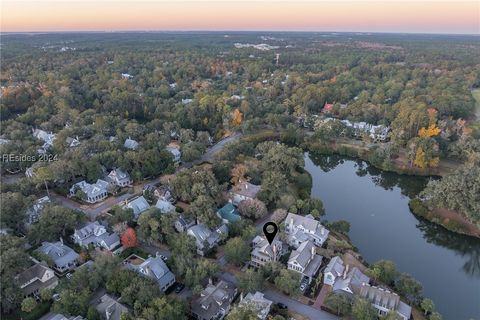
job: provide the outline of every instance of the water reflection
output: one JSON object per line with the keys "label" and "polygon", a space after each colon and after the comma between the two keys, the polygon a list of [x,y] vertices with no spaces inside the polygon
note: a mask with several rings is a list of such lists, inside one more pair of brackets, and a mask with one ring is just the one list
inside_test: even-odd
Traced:
{"label": "water reflection", "polygon": [[[396,174],[397,173],[383,171],[372,166],[362,160],[334,155],[315,155],[311,154],[309,157],[315,165],[319,167],[325,172],[329,172],[347,161],[353,161],[356,175],[360,177],[368,176],[376,186],[379,186],[386,190],[392,190],[399,187],[401,194],[409,198],[413,198],[424,189],[430,178]],[[423,237],[427,242],[453,250],[458,255],[466,260],[462,269],[469,277],[480,278],[480,239],[472,237],[460,235],[447,230],[439,225],[430,222],[424,219],[420,219],[416,226],[422,233]]]}
{"label": "water reflection", "polygon": [[462,268],[465,274],[472,278],[480,278],[480,239],[468,236],[461,235],[451,232],[440,226],[432,223],[424,219],[420,219],[417,228],[422,231],[423,235],[427,242],[453,250],[458,255],[466,260]]}

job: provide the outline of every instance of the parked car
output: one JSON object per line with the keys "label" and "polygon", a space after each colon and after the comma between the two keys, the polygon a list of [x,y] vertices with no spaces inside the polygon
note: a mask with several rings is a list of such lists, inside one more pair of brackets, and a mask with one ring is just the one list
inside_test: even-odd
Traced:
{"label": "parked car", "polygon": [[180,283],[179,282],[176,286],[175,291],[175,293],[179,294],[177,293],[179,293],[184,289],[185,285]]}
{"label": "parked car", "polygon": [[304,282],[302,284],[301,282],[300,289],[303,293],[307,288],[308,284]]}
{"label": "parked car", "polygon": [[284,304],[279,302],[279,303],[276,304],[276,306],[280,309],[288,309],[288,306]]}

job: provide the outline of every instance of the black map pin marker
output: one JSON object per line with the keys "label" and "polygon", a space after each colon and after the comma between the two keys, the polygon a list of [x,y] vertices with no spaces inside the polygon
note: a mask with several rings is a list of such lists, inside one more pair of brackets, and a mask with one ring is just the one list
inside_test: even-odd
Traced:
{"label": "black map pin marker", "polygon": [[278,226],[273,222],[268,222],[264,224],[263,229],[264,234],[270,245],[271,245],[276,235],[278,230]]}

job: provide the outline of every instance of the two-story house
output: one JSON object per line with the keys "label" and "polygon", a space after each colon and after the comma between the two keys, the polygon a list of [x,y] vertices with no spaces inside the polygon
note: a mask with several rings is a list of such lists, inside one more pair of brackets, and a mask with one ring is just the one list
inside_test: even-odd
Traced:
{"label": "two-story house", "polygon": [[141,264],[128,264],[128,269],[134,270],[138,272],[142,275],[150,278],[157,282],[161,290],[164,292],[171,286],[175,283],[175,275],[170,271],[168,267],[159,255],[155,257],[150,257],[142,262]]}
{"label": "two-story house", "polygon": [[411,316],[411,307],[405,303],[401,301],[399,296],[395,293],[383,288],[374,286],[364,283],[361,287],[360,291],[359,296],[369,301],[373,307],[377,310],[379,316],[384,316],[390,312],[394,312],[403,320],[409,320]]}
{"label": "two-story house", "polygon": [[199,298],[192,302],[191,309],[191,313],[194,319],[201,320],[222,320],[230,310],[232,301],[233,301],[237,294],[237,289],[234,284],[223,280],[221,280],[215,285],[210,281],[206,288],[202,291]]}
{"label": "two-story house", "polygon": [[187,229],[187,234],[195,238],[196,245],[197,249],[197,253],[202,256],[209,250],[216,246],[222,238],[222,234],[228,234],[228,229],[226,225],[222,225],[214,231],[210,230],[205,224],[200,223],[191,227]]}
{"label": "two-story house", "polygon": [[47,255],[53,263],[53,268],[62,273],[72,269],[76,268],[78,262],[79,256],[74,250],[64,244],[62,240],[53,243],[49,242],[43,242],[41,246],[37,250],[37,251]]}
{"label": "two-story house", "polygon": [[295,250],[291,254],[288,261],[288,269],[302,274],[303,278],[308,280],[308,284],[312,282],[313,278],[319,270],[323,260],[323,256],[316,254],[316,247],[312,241],[305,241]]}
{"label": "two-story house", "polygon": [[36,264],[22,272],[16,276],[16,280],[25,297],[31,296],[38,297],[42,289],[51,289],[55,288],[58,284],[58,279],[55,274],[53,270],[49,268],[46,264],[40,263],[36,263]]}
{"label": "two-story house", "polygon": [[100,247],[106,250],[112,250],[120,245],[120,241],[119,236],[115,233],[108,233],[105,227],[96,221],[86,225],[80,229],[75,229],[74,233],[72,236],[73,241],[77,244],[83,247],[87,247],[91,244],[96,247]]}
{"label": "two-story house", "polygon": [[305,241],[311,241],[317,246],[321,247],[327,239],[329,234],[329,231],[310,215],[304,216],[298,215],[289,212],[285,220],[285,232],[287,235],[287,240],[290,245],[297,248]]}
{"label": "two-story house", "polygon": [[250,264],[255,267],[260,267],[266,264],[266,263],[279,261],[280,257],[285,253],[286,248],[280,240],[276,239],[273,240],[271,246],[265,237],[261,236],[257,236],[253,239],[252,244],[253,248],[251,254],[251,259]]}
{"label": "two-story house", "polygon": [[108,182],[121,188],[129,185],[133,182],[129,174],[126,172],[118,168],[116,168],[111,171],[108,175],[105,180]]}

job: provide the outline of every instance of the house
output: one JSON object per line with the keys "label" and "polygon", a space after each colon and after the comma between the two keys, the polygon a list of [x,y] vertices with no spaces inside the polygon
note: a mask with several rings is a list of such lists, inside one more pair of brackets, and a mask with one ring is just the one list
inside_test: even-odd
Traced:
{"label": "house", "polygon": [[131,150],[135,150],[137,149],[139,144],[138,142],[134,140],[129,137],[129,138],[126,139],[124,143],[124,147]]}
{"label": "house", "polygon": [[139,215],[150,207],[150,206],[146,200],[143,196],[140,196],[129,202],[127,200],[123,207],[124,209],[128,209],[129,208],[133,210],[134,218],[137,219]]}
{"label": "house", "polygon": [[232,188],[231,194],[232,198],[232,201],[234,205],[238,205],[241,201],[251,199],[255,199],[258,193],[261,189],[261,187],[250,183],[245,181],[242,181]]}
{"label": "house", "polygon": [[251,253],[251,259],[250,264],[255,267],[261,267],[267,263],[272,262],[279,261],[280,257],[285,253],[285,248],[280,240],[274,239],[271,245],[264,236],[256,236],[252,241],[253,249]]}
{"label": "house", "polygon": [[340,120],[346,127],[351,128],[353,132],[353,136],[358,138],[362,136],[362,134],[366,134],[374,140],[382,141],[386,141],[388,138],[388,133],[390,132],[390,128],[388,126],[380,125],[374,125],[364,122],[351,122],[348,120]]}
{"label": "house", "polygon": [[226,205],[219,209],[216,213],[218,217],[222,219],[223,223],[228,224],[228,223],[232,223],[240,220],[241,218],[238,212],[231,202],[226,204]]}
{"label": "house", "polygon": [[198,254],[203,256],[206,252],[214,247],[219,243],[221,239],[221,235],[226,233],[228,230],[225,225],[220,226],[216,231],[212,231],[204,224],[201,223],[190,227],[187,230],[187,234],[195,238],[196,242],[197,252]]}
{"label": "house", "polygon": [[25,175],[26,177],[31,179],[32,178],[35,176],[35,171],[34,173],[33,167],[28,167],[27,169],[26,167]]}
{"label": "house", "polygon": [[337,277],[333,286],[333,292],[346,295],[346,296],[351,298],[355,295],[358,295],[361,287],[365,283],[369,283],[370,278],[361,272],[357,267],[349,268],[349,265],[346,265],[343,273],[341,276]]}
{"label": "house", "polygon": [[291,252],[288,262],[288,269],[302,274],[304,278],[308,280],[308,284],[312,282],[313,278],[317,273],[322,263],[323,257],[317,254],[316,253],[316,247],[313,242],[308,240],[304,242],[295,250]]}
{"label": "house", "polygon": [[287,239],[290,246],[297,248],[304,242],[308,240],[312,241],[316,246],[322,246],[327,239],[329,234],[329,232],[326,228],[321,225],[319,221],[315,220],[312,215],[303,216],[291,213],[288,214],[285,220],[285,233],[288,235]]}
{"label": "house", "polygon": [[403,320],[409,320],[411,316],[411,307],[400,300],[400,298],[397,294],[386,289],[374,286],[364,283],[361,287],[360,291],[359,296],[369,301],[372,305],[378,312],[379,316],[384,316],[391,311],[396,312],[399,317]]}
{"label": "house", "polygon": [[331,113],[333,110],[334,105],[332,104],[325,103],[325,104],[322,110],[323,113]]}
{"label": "house", "polygon": [[80,144],[80,142],[78,136],[74,137],[76,138],[68,137],[66,138],[66,142],[65,140],[67,146],[71,148],[74,147],[79,146]]}
{"label": "house", "polygon": [[44,143],[41,148],[40,148],[36,151],[40,154],[45,154],[49,148],[50,149],[53,145],[53,141],[55,140],[56,136],[56,135],[52,133],[53,132],[48,133],[45,131],[40,129],[36,129],[34,130],[33,131],[33,136],[38,139],[43,141]]}
{"label": "house", "polygon": [[193,219],[185,217],[181,215],[176,219],[175,223],[174,221],[174,226],[177,231],[177,232],[182,233],[184,232],[191,227],[195,225],[195,221]]}
{"label": "house", "polygon": [[166,150],[172,154],[174,162],[178,163],[179,162],[180,162],[181,157],[181,153],[179,148],[171,146],[167,146],[166,149]]}
{"label": "house", "polygon": [[109,183],[103,180],[98,179],[96,183],[90,184],[83,180],[73,185],[70,189],[70,196],[76,196],[77,190],[81,190],[85,194],[85,198],[81,199],[89,203],[95,203],[103,200],[108,197],[107,190]]}
{"label": "house", "polygon": [[96,247],[100,247],[106,250],[112,250],[120,245],[120,241],[119,236],[115,233],[108,233],[105,227],[101,225],[97,220],[88,224],[80,229],[75,229],[74,233],[72,237],[73,241],[77,244],[83,247],[87,247],[91,244]]}
{"label": "house", "polygon": [[54,265],[53,268],[60,272],[64,272],[75,268],[79,259],[79,255],[72,249],[64,244],[62,239],[60,241],[52,243],[50,242],[43,242],[40,248],[35,251],[37,251],[47,255],[52,261]]}
{"label": "house", "polygon": [[118,168],[116,168],[111,171],[108,175],[105,180],[110,183],[119,187],[124,187],[129,185],[133,182],[128,173]]}
{"label": "house", "polygon": [[171,204],[171,202],[162,199],[158,199],[156,204],[155,207],[156,207],[163,213],[174,212],[176,208],[175,207],[175,206]]}
{"label": "house", "polygon": [[230,310],[232,301],[233,301],[237,294],[237,289],[234,284],[223,280],[221,280],[215,285],[213,285],[211,279],[208,285],[201,293],[199,298],[192,302],[191,309],[191,313],[194,319],[203,320],[222,320]]}
{"label": "house", "polygon": [[337,278],[343,275],[345,268],[343,261],[340,256],[334,256],[330,261],[324,271],[324,278],[323,282],[328,285],[333,286]]}
{"label": "house", "polygon": [[142,275],[152,279],[157,282],[161,290],[164,292],[171,286],[175,283],[175,275],[170,271],[168,267],[159,255],[155,257],[150,257],[142,262],[141,264],[135,264],[129,263],[128,266],[129,269],[134,270],[138,272]]}
{"label": "house", "polygon": [[38,297],[42,289],[51,289],[55,288],[58,284],[58,279],[55,275],[53,270],[49,268],[46,264],[42,263],[37,263],[24,271],[16,276],[16,280],[25,297],[33,296],[34,297]]}
{"label": "house", "polygon": [[98,301],[98,304],[94,307],[99,313],[103,319],[112,320],[120,320],[123,313],[124,314],[129,314],[129,309],[108,294],[104,294]]}
{"label": "house", "polygon": [[39,221],[40,216],[45,206],[51,203],[50,197],[46,196],[35,201],[35,202],[32,207],[30,207],[27,211],[27,224],[33,224]]}
{"label": "house", "polygon": [[193,102],[193,99],[183,99],[181,100],[182,104],[184,104],[185,105],[190,103]]}
{"label": "house", "polygon": [[273,302],[270,300],[265,298],[263,293],[257,291],[253,294],[249,292],[243,299],[243,293],[241,296],[239,305],[245,305],[254,310],[257,314],[257,319],[262,320],[266,319],[270,311],[271,306]]}
{"label": "house", "polygon": [[133,76],[127,73],[123,73],[121,74],[122,78],[127,80],[133,78]]}
{"label": "house", "polygon": [[170,189],[166,186],[161,186],[159,187],[154,189],[153,194],[156,197],[163,200],[168,201],[173,204],[175,202],[171,194]]}

